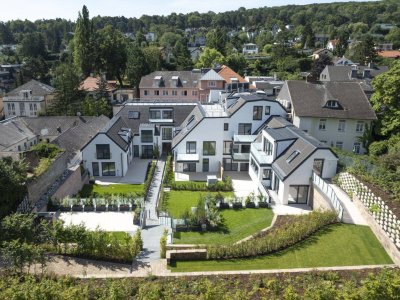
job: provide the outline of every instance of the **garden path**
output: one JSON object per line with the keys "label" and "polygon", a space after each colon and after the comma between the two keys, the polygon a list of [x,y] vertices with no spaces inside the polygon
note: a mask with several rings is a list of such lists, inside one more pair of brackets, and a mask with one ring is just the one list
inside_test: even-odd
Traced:
{"label": "garden path", "polygon": [[153,263],[160,259],[160,239],[162,236],[165,226],[159,224],[159,221],[157,211],[157,202],[161,187],[164,167],[165,163],[165,159],[159,159],[157,163],[147,200],[145,204],[146,218],[146,227],[142,230],[143,248],[144,248],[141,254],[132,266],[132,272],[136,270],[139,265],[139,268],[150,268],[150,273],[152,268]]}

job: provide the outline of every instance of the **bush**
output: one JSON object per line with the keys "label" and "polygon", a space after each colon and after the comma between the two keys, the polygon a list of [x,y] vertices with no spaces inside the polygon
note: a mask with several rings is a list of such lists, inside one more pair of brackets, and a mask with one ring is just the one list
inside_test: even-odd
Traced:
{"label": "bush", "polygon": [[162,258],[166,258],[166,250],[167,242],[168,230],[165,229],[162,236],[160,240],[160,257]]}
{"label": "bush", "polygon": [[252,257],[268,254],[282,250],[299,242],[305,239],[327,225],[337,222],[337,216],[335,212],[324,212],[314,211],[307,215],[293,216],[292,221],[279,228],[273,228],[257,235],[253,238],[238,244],[225,246],[221,245],[215,246],[209,246],[207,250],[208,255],[208,259],[228,259]]}
{"label": "bush", "polygon": [[231,179],[229,176],[225,178],[224,177],[223,181],[218,181],[214,184],[207,186],[206,182],[184,181],[173,182],[171,185],[171,189],[174,190],[195,191],[233,191],[233,188]]}
{"label": "bush", "polygon": [[387,153],[388,149],[388,142],[386,141],[377,141],[372,143],[371,143],[369,147],[369,153],[374,156],[379,156],[383,154]]}
{"label": "bush", "polygon": [[154,161],[149,165],[148,169],[146,179],[144,183],[144,191],[145,195],[147,195],[149,191],[154,174],[156,167],[156,162]]}
{"label": "bush", "polygon": [[52,159],[56,157],[58,153],[62,152],[62,151],[57,145],[44,142],[41,142],[30,149],[35,152],[36,152],[39,157],[42,158],[48,158]]}

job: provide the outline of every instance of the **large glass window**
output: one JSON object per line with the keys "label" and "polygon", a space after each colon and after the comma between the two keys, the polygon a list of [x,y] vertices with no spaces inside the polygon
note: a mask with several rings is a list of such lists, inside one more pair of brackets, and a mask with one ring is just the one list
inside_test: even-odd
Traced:
{"label": "large glass window", "polygon": [[110,145],[108,144],[96,144],[96,155],[97,159],[109,159],[111,158],[110,149]]}
{"label": "large glass window", "polygon": [[252,128],[252,124],[250,123],[239,123],[238,126],[238,134],[241,135],[251,135]]}
{"label": "large glass window", "polygon": [[173,110],[163,110],[162,113],[162,118],[165,119],[173,119]]}
{"label": "large glass window", "polygon": [[254,159],[251,159],[250,163],[252,168],[256,174],[258,174],[259,168]]}
{"label": "large glass window", "polygon": [[99,176],[100,175],[99,168],[99,163],[97,162],[92,162],[92,170],[93,174],[91,175],[95,176]]}
{"label": "large glass window", "polygon": [[223,148],[223,153],[224,155],[228,155],[231,154],[232,146],[232,141],[224,141]]}
{"label": "large glass window", "polygon": [[308,200],[308,194],[309,186],[303,185],[291,185],[289,188],[289,196],[288,201],[289,199],[289,204],[307,204]]}
{"label": "large glass window", "polygon": [[271,169],[263,169],[263,173],[261,174],[263,174],[262,179],[265,180],[271,180]]}
{"label": "large glass window", "polygon": [[183,163],[183,172],[196,172],[196,163]]}
{"label": "large glass window", "polygon": [[186,153],[189,154],[196,154],[196,142],[194,141],[188,141],[186,144]]}
{"label": "large glass window", "polygon": [[116,176],[115,163],[113,162],[103,162],[102,165],[102,176]]}
{"label": "large glass window", "polygon": [[153,131],[151,130],[141,130],[141,142],[144,143],[152,143],[153,141]]}
{"label": "large glass window", "polygon": [[253,109],[253,120],[261,120],[262,118],[262,114],[263,106],[254,106]]}
{"label": "large glass window", "polygon": [[203,155],[212,156],[214,156],[216,153],[216,142],[214,141],[204,141],[203,144]]}
{"label": "large glass window", "polygon": [[264,138],[264,149],[263,149],[267,156],[268,155],[272,155],[272,150],[273,148],[272,143],[270,143],[268,139]]}
{"label": "large glass window", "polygon": [[238,169],[238,163],[234,163],[232,159],[230,158],[223,158],[223,165],[224,171],[237,171]]}
{"label": "large glass window", "polygon": [[172,127],[164,127],[166,128],[162,128],[162,139],[165,140],[172,140]]}
{"label": "large glass window", "polygon": [[153,145],[142,145],[142,157],[145,158],[152,158],[153,156]]}

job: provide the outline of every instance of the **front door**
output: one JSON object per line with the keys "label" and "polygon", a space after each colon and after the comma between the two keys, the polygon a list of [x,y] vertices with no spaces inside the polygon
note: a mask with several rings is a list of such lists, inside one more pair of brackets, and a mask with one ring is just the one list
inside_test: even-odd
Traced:
{"label": "front door", "polygon": [[134,157],[139,157],[139,145],[134,145]]}
{"label": "front door", "polygon": [[316,174],[321,177],[322,177],[323,171],[324,159],[314,159],[313,168],[313,169],[315,173]]}
{"label": "front door", "polygon": [[205,172],[209,172],[209,160],[208,158],[206,159],[207,158],[203,159],[203,166],[202,171]]}

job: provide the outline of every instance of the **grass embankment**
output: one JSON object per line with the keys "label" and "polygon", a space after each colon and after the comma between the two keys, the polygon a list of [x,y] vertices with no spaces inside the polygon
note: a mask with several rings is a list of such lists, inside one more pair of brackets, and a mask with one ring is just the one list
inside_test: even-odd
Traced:
{"label": "grass embankment", "polygon": [[278,252],[274,254],[248,259],[220,260],[194,261],[182,261],[174,262],[170,269],[174,272],[218,271],[233,270],[281,269],[296,268],[306,268],[338,266],[376,265],[381,264],[392,264],[392,261],[369,227],[356,225],[342,224],[334,224],[324,228],[311,237],[302,242],[283,251]]}
{"label": "grass embankment", "polygon": [[272,210],[263,208],[256,209],[254,208],[247,208],[245,209],[226,209],[221,212],[224,221],[224,225],[219,231],[201,232],[179,232],[175,233],[174,240],[174,244],[229,244],[234,243],[259,231],[271,225],[273,214]]}

